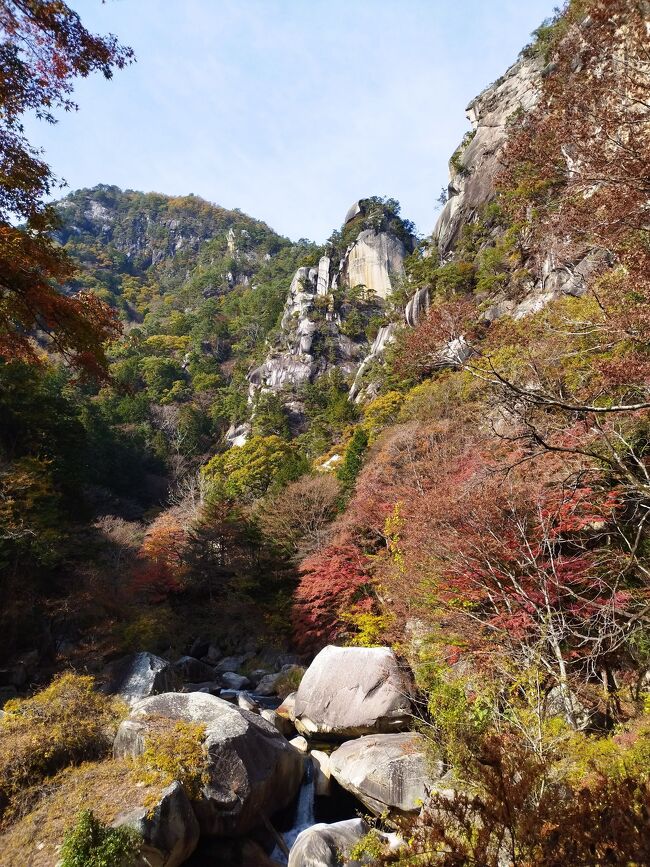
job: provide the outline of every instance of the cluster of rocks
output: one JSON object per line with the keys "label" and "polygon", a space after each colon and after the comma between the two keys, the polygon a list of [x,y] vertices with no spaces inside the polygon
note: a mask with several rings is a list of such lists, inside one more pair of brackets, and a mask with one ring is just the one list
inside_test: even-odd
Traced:
{"label": "cluster of rocks", "polygon": [[[254,661],[247,655],[219,658],[215,648],[192,648],[202,656],[184,656],[173,664],[144,652],[110,666],[105,689],[121,694],[132,706],[128,717],[120,725],[114,744],[115,758],[136,757],[144,752],[148,732],[162,719],[203,724],[208,771],[198,799],[190,800],[178,781],[163,791],[154,807],[147,805],[118,817],[115,823],[136,826],[145,840],[142,863],[162,867],[208,863],[270,865],[288,863],[289,867],[326,867],[337,864],[370,829],[359,817],[328,823],[315,823],[313,816],[300,831],[282,838],[274,821],[295,802],[299,790],[308,779],[316,797],[331,799],[341,788],[356,799],[359,814],[396,815],[418,812],[432,787],[447,787],[444,762],[429,760],[422,736],[409,730],[413,717],[408,685],[390,648],[343,648],[326,647],[307,668],[297,690],[270,708],[263,704],[285,672],[297,670],[298,659],[276,653],[274,671],[237,672]],[[228,673],[256,684],[255,693],[230,688]],[[401,844],[395,834],[385,836],[392,846]],[[201,681],[209,670],[212,679]]]}
{"label": "cluster of rocks", "polygon": [[292,673],[299,675],[304,671],[299,656],[272,651],[266,651],[266,666],[249,670],[250,664],[257,656],[253,650],[236,656],[224,656],[218,648],[206,642],[194,645],[190,654],[181,657],[173,663],[163,658],[147,652],[136,653],[113,662],[106,668],[104,690],[109,694],[118,695],[131,705],[152,695],[169,691],[198,692],[219,696],[232,701],[247,701],[239,694],[246,690],[252,690],[261,698],[275,695],[282,680]]}

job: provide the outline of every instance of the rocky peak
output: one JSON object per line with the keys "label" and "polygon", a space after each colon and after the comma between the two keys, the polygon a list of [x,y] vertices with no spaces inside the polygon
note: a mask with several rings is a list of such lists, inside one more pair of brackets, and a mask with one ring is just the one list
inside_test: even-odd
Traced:
{"label": "rocky peak", "polygon": [[372,344],[363,329],[372,316],[383,318],[385,303],[404,276],[404,258],[413,247],[412,224],[399,218],[399,205],[393,200],[370,198],[356,201],[347,212],[342,230],[334,233],[317,264],[299,267],[291,281],[282,317],[280,334],[264,362],[249,373],[251,401],[258,391],[285,391],[290,404],[295,405],[295,389],[333,367],[337,367],[352,380]]}
{"label": "rocky peak", "polygon": [[499,156],[507,140],[509,124],[521,113],[529,112],[538,102],[543,65],[541,58],[534,56],[524,56],[511,66],[503,76],[479,94],[466,108],[466,116],[473,126],[450,159],[450,173],[447,202],[438,219],[433,235],[441,255],[445,257],[451,252],[463,225],[474,219],[480,207],[493,198],[495,191],[495,179],[500,167]]}

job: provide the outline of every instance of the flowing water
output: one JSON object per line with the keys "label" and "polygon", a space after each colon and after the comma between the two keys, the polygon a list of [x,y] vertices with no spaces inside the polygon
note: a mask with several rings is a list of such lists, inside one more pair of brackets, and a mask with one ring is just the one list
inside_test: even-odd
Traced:
{"label": "flowing water", "polygon": [[[290,830],[282,834],[286,847],[290,850],[298,835],[303,831],[315,824],[314,807],[314,801],[315,789],[313,767],[311,758],[306,764],[306,769],[296,808],[293,826]],[[287,857],[277,845],[270,858],[282,864],[287,864]]]}

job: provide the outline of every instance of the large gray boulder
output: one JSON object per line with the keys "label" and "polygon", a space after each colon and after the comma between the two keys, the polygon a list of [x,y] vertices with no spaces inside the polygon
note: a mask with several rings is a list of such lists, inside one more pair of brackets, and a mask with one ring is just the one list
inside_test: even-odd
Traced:
{"label": "large gray boulder", "polygon": [[330,772],[341,786],[353,794],[376,815],[395,810],[404,813],[417,811],[426,798],[428,791],[444,774],[445,768],[441,759],[428,765],[423,736],[416,733],[395,733],[366,736],[344,743],[332,753],[329,759]]}
{"label": "large gray boulder", "polygon": [[319,653],[307,670],[296,693],[295,704],[295,725],[300,732],[309,736],[316,734],[347,738],[366,734],[404,730],[410,719],[411,705],[396,657],[390,648],[343,648],[329,645]]}
{"label": "large gray boulder", "polygon": [[179,679],[168,661],[149,652],[142,652],[126,656],[110,664],[106,670],[105,692],[112,695],[118,695],[128,703],[133,704],[147,697],[175,689],[179,684]]}
{"label": "large gray boulder", "polygon": [[288,867],[339,867],[343,865],[350,867],[358,867],[361,862],[348,860],[347,856],[351,850],[369,831],[369,826],[361,819],[356,818],[329,824],[320,823],[312,826],[299,834],[290,851],[288,862]]}
{"label": "large gray boulder", "polygon": [[117,827],[127,825],[135,828],[143,839],[143,846],[137,863],[139,867],[177,867],[185,862],[194,851],[198,843],[200,834],[198,822],[191,805],[180,783],[175,781],[164,790],[153,808],[149,805],[140,807],[119,816],[113,824]]}
{"label": "large gray boulder", "polygon": [[202,835],[242,835],[262,823],[265,818],[288,805],[299,788],[303,773],[303,758],[273,726],[259,716],[239,708],[219,698],[203,693],[167,693],[146,699],[136,705],[127,719],[121,723],[114,744],[114,754],[116,758],[140,755],[144,749],[146,735],[154,717],[204,724],[205,728],[205,746],[208,756],[208,781],[203,787],[201,799],[193,804]]}

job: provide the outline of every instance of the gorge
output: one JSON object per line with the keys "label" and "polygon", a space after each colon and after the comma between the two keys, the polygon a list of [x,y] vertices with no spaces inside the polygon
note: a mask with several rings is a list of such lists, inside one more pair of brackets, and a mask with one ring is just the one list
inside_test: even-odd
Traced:
{"label": "gorge", "polygon": [[[422,239],[395,199],[371,195],[354,202],[324,245],[286,239],[259,220],[193,196],[175,197],[102,185],[73,192],[53,204],[56,220],[43,235],[72,266],[56,284],[63,306],[18,332],[12,356],[0,341],[0,652],[0,865],[28,867],[335,867],[342,864],[519,867],[650,863],[650,653],[648,649],[650,345],[648,341],[650,156],[648,4],[634,0],[573,0],[537,30],[514,64],[467,106],[470,128],[450,159],[448,184],[432,236]],[[64,303],[79,304],[101,332],[104,358]],[[77,330],[64,340],[56,329],[70,320]]]}

